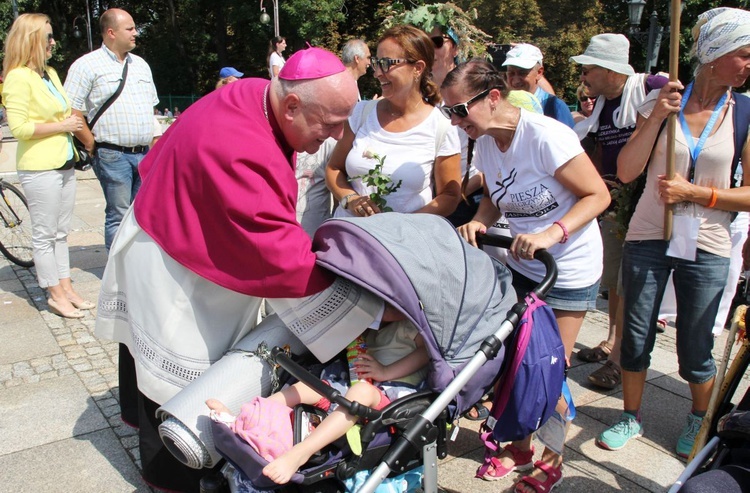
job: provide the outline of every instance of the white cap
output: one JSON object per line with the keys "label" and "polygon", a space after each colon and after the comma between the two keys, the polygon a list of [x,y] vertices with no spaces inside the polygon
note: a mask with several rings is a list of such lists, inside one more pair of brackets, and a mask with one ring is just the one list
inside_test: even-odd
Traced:
{"label": "white cap", "polygon": [[541,65],[544,57],[538,47],[530,44],[522,43],[516,45],[509,50],[502,65],[506,66],[510,65],[519,67],[523,69],[532,69],[537,63]]}

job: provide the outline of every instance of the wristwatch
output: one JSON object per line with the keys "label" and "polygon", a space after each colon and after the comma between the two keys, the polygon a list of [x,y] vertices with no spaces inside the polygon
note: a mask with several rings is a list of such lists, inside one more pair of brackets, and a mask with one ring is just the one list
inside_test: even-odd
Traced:
{"label": "wristwatch", "polygon": [[346,195],[341,198],[339,204],[342,209],[347,210],[350,199],[359,195],[356,193],[351,193]]}

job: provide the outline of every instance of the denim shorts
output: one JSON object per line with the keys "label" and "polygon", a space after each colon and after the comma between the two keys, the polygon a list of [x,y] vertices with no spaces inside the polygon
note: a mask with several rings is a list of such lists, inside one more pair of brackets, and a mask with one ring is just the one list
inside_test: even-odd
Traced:
{"label": "denim shorts", "polygon": [[712,331],[724,287],[727,283],[729,259],[698,249],[695,262],[666,256],[668,242],[662,240],[626,241],[623,254],[622,271],[624,306],[624,320],[621,356],[621,366],[625,371],[640,372],[649,368],[656,337],[656,324],[663,295],[670,274],[672,272],[676,296],[676,350],[678,357],[680,376],[689,383],[700,384],[709,381],[716,373],[715,363],[711,353],[714,341]]}
{"label": "denim shorts", "polygon": [[[587,287],[581,288],[559,288],[553,286],[544,299],[548,306],[555,310],[576,312],[577,311],[587,311],[596,309],[596,300],[599,288],[599,281]],[[523,298],[531,291],[537,287],[539,283],[532,280],[509,267],[513,277],[512,284],[516,291],[519,299]]]}

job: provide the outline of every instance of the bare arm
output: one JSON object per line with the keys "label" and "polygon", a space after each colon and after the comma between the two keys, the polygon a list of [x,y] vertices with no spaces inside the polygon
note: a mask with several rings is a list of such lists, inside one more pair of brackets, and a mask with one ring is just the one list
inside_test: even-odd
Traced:
{"label": "bare arm", "polygon": [[[713,193],[711,187],[692,184],[686,180],[680,175],[676,174],[674,180],[667,180],[665,175],[659,175],[658,190],[663,201],[668,204],[683,202],[693,202],[705,206],[709,205]],[[716,190],[716,201],[713,208],[728,211],[750,211],[750,147],[746,141],[741,158],[743,170],[743,186],[735,188]]]}
{"label": "bare arm", "polygon": [[[84,145],[87,151],[93,153],[95,145],[95,142],[93,134],[87,125],[83,125],[81,129],[73,133]],[[72,114],[78,116],[83,121],[84,117],[82,112],[80,110],[72,109]]]}
{"label": "bare arm", "polygon": [[[608,207],[611,200],[610,195],[605,185],[591,161],[585,153],[581,153],[557,169],[554,176],[562,185],[576,195],[579,199],[559,221],[565,226],[569,234],[576,232],[595,218]],[[515,237],[510,249],[515,258],[520,258],[518,253],[522,251],[524,258],[532,258],[535,250],[542,248],[548,248],[562,240],[564,236],[564,231],[559,225],[552,223],[544,230],[535,234],[522,234]]]}
{"label": "bare arm", "polygon": [[443,216],[447,216],[454,212],[461,197],[460,172],[460,154],[456,154],[451,156],[443,156],[436,158],[434,168],[434,174],[436,194],[433,200],[428,203],[423,207],[415,212],[420,213],[430,213]]}
{"label": "bare arm", "polygon": [[344,125],[344,133],[341,139],[337,143],[326,166],[325,174],[326,178],[326,184],[333,196],[336,204],[346,195],[356,194],[349,199],[347,210],[358,215],[358,207],[369,205],[373,212],[380,212],[375,204],[370,201],[368,197],[362,197],[355,192],[350,182],[346,170],[346,160],[348,155],[352,148],[355,136],[347,121]]}
{"label": "bare arm", "polygon": [[477,212],[470,222],[459,227],[458,231],[464,239],[472,245],[476,247],[476,233],[486,233],[488,227],[492,226],[501,216],[501,212],[492,201],[489,196],[489,190],[483,178],[484,195],[479,205]]}
{"label": "bare arm", "polygon": [[370,378],[379,382],[394,380],[405,377],[417,371],[426,365],[430,360],[428,352],[421,335],[418,334],[415,338],[416,349],[412,352],[390,365],[384,366],[379,363],[371,356],[367,354],[360,355],[360,360],[357,365],[358,373],[362,378]]}
{"label": "bare arm", "polygon": [[670,113],[679,111],[681,100],[681,94],[676,91],[682,88],[682,84],[678,82],[669,82],[661,89],[653,110],[647,119],[639,115],[636,125],[636,129],[618,155],[617,164],[617,176],[624,183],[632,182],[643,172],[649,159],[663,121]]}

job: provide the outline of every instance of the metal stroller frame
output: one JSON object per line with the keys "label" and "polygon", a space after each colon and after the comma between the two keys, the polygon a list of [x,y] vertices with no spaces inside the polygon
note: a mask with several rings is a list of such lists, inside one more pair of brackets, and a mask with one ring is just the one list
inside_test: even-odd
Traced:
{"label": "metal stroller frame", "polygon": [[[485,339],[477,353],[455,377],[445,390],[439,394],[426,409],[413,418],[405,430],[390,446],[379,464],[359,491],[367,493],[373,493],[378,485],[393,472],[402,473],[414,465],[412,458],[421,453],[425,470],[423,488],[424,493],[438,493],[437,459],[447,456],[445,425],[446,409],[469,381],[486,362],[496,357],[506,339],[516,328],[527,306],[523,300],[515,304],[495,333]],[[314,389],[329,400],[343,406],[350,414],[371,420],[371,426],[363,428],[363,449],[366,440],[370,439],[376,427],[381,426],[382,412],[348,400],[337,391],[326,385],[297,364],[279,348],[273,348],[272,357],[285,371]],[[542,300],[557,280],[557,269],[553,257],[545,250],[535,251],[534,258],[544,263],[547,273],[534,292]],[[513,239],[494,235],[484,235],[481,240],[484,245],[509,248]],[[345,460],[337,472],[345,477],[355,473],[360,458],[355,458],[350,461]],[[420,392],[406,397],[416,400],[425,398],[431,392]]]}

